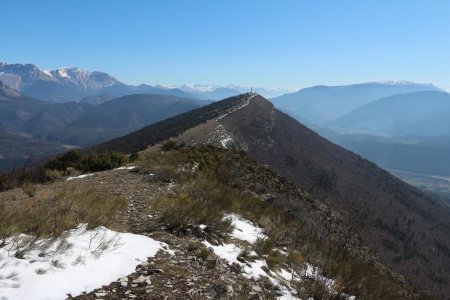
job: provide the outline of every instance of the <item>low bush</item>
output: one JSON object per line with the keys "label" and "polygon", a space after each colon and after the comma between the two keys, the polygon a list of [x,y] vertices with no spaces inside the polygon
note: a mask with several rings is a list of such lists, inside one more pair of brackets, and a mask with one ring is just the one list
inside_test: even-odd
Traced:
{"label": "low bush", "polygon": [[[200,237],[203,237],[209,240],[218,241],[224,238],[226,233],[230,232],[231,226],[229,221],[223,219],[222,211],[215,208],[207,199],[198,194],[190,193],[190,186],[175,187],[174,195],[170,196],[162,196],[152,204],[152,209],[159,212],[159,223],[168,230],[180,235],[193,234]],[[207,225],[204,229],[200,229],[199,225]]]}
{"label": "low bush", "polygon": [[78,170],[84,173],[100,171],[111,169],[122,166],[129,160],[126,155],[122,153],[114,151],[93,152],[87,154],[78,150],[71,150],[61,156],[51,160],[46,163],[45,168],[47,170],[54,170],[46,172],[52,177],[57,175],[56,171],[65,172],[66,176],[72,170]]}

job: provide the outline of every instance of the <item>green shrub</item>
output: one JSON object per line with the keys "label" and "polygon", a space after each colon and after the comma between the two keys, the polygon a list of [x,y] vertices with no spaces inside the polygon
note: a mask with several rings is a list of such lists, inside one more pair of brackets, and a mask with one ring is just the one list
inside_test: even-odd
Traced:
{"label": "green shrub", "polygon": [[119,167],[124,165],[128,160],[126,156],[122,153],[113,151],[114,152],[108,152],[92,153],[88,155],[81,160],[80,169],[84,172],[93,172],[107,170]]}
{"label": "green shrub", "polygon": [[129,157],[129,161],[132,162],[133,162],[139,159],[139,153],[137,152],[133,152]]}
{"label": "green shrub", "polygon": [[181,148],[185,146],[185,144],[183,141],[179,142],[178,142],[174,140],[168,140],[164,142],[163,142],[161,146],[161,150],[163,151],[167,151],[176,150]]}
{"label": "green shrub", "polygon": [[286,256],[279,251],[275,250],[276,251],[271,251],[271,252],[266,259],[267,264],[271,270],[276,269],[277,269],[281,267],[286,261]]}
{"label": "green shrub", "polygon": [[86,154],[78,150],[71,150],[61,156],[51,160],[44,166],[47,169],[46,174],[52,177],[56,175],[55,171],[61,171],[68,175],[75,170],[78,170],[85,173],[88,172],[93,172],[106,170],[116,168],[124,165],[128,160],[127,156],[121,152],[112,151],[94,152]]}

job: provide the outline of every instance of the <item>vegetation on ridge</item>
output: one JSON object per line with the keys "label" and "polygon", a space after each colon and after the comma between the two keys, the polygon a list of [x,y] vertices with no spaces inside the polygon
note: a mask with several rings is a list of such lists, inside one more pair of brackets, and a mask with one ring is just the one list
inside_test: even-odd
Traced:
{"label": "vegetation on ridge", "polygon": [[[294,270],[307,262],[320,267],[323,273],[336,280],[341,289],[338,293],[355,295],[363,299],[397,299],[401,298],[426,299],[427,295],[417,294],[405,286],[401,280],[358,248],[353,248],[354,242],[351,237],[340,234],[344,230],[352,230],[344,220],[326,207],[315,207],[314,200],[306,193],[296,192],[294,186],[268,169],[260,165],[246,155],[210,146],[198,145],[191,147],[176,146],[177,149],[163,152],[149,151],[142,152],[137,163],[140,167],[137,171],[147,177],[154,182],[166,182],[171,186],[170,193],[159,197],[149,207],[149,212],[156,214],[158,222],[152,230],[168,230],[178,235],[194,235],[214,243],[226,242],[226,235],[229,225],[223,218],[223,213],[236,213],[243,216],[262,227],[269,238],[256,242],[254,246],[241,255],[242,259],[249,259],[248,254],[252,250],[265,257],[271,269],[289,265]],[[325,287],[314,281],[304,282],[298,286],[299,295],[329,300],[333,297]],[[318,227],[310,228],[311,215],[309,211],[298,211],[295,216],[282,205],[284,196],[291,201],[307,202],[306,208],[317,210]],[[287,256],[281,255],[277,249],[286,249]],[[198,229],[198,225],[207,225],[204,231]],[[264,186],[265,192],[257,191]],[[303,219],[298,217],[298,213],[303,214]]]}

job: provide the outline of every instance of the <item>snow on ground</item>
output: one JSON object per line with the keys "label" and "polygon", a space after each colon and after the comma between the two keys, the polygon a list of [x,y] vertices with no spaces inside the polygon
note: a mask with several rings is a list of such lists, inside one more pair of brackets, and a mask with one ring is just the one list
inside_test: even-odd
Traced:
{"label": "snow on ground", "polygon": [[136,168],[136,166],[131,166],[125,167],[127,166],[123,166],[121,167],[116,168],[113,170],[131,170]]}
{"label": "snow on ground", "polygon": [[218,144],[222,147],[226,149],[228,145],[232,143],[233,139],[225,129],[223,125],[221,124],[217,124],[217,125],[213,131],[212,130],[212,135],[208,138],[206,142],[209,144]]}
{"label": "snow on ground", "polygon": [[233,228],[233,232],[232,230],[231,236],[237,239],[245,241],[252,244],[256,242],[259,237],[263,239],[267,238],[262,229],[256,226],[251,222],[235,214],[228,214],[223,218],[230,221]]}
{"label": "snow on ground", "polygon": [[[49,241],[49,248],[45,251],[47,255],[41,256],[42,250],[33,250],[26,254],[23,259],[14,258],[15,248],[12,237],[9,239],[7,245],[0,249],[0,300],[43,299],[64,299],[69,292],[73,296],[99,288],[133,272],[138,264],[155,255],[158,251],[167,248],[165,244],[143,236],[127,233],[120,233],[109,230],[103,227],[99,227],[93,230],[86,230],[86,225],[80,225],[78,228],[68,231],[66,240],[71,247],[62,251],[57,249],[60,241],[39,240],[41,246]],[[26,235],[20,235],[21,239],[27,239]]]}
{"label": "snow on ground", "polygon": [[[219,257],[226,260],[230,265],[234,263],[240,265],[243,270],[243,276],[249,278],[258,279],[262,276],[267,277],[273,284],[279,288],[281,295],[278,299],[299,299],[294,296],[292,291],[285,286],[286,285],[290,288],[289,281],[296,275],[284,269],[277,272],[270,271],[269,275],[265,270],[268,266],[264,259],[257,259],[243,263],[238,260],[239,254],[243,251],[240,247],[233,243],[214,246],[207,241],[202,242],[207,248],[212,248],[215,254]],[[267,238],[262,229],[256,226],[251,222],[235,214],[228,214],[224,216],[224,218],[230,220],[233,227],[233,230],[230,235],[232,238],[250,243],[251,244],[255,243],[258,238]],[[249,254],[252,256],[258,256],[253,251]]]}
{"label": "snow on ground", "polygon": [[232,141],[234,140],[230,137],[232,136],[227,136],[225,137],[224,138],[220,140],[220,142],[223,148],[227,148],[227,144]]}
{"label": "snow on ground", "polygon": [[[267,277],[274,285],[278,287],[281,295],[277,299],[298,299],[295,295],[295,290],[291,287],[290,282],[294,280],[302,280],[302,278],[313,278],[325,284],[329,291],[335,293],[335,280],[326,277],[321,274],[319,269],[308,263],[306,263],[300,275],[293,270],[282,268],[276,271],[268,270],[268,266],[265,259],[261,258],[257,259],[257,254],[253,251],[249,253],[256,260],[242,262],[238,260],[239,255],[242,253],[243,249],[234,243],[218,245],[217,246],[210,244],[207,240],[202,243],[209,248],[212,248],[215,254],[219,257],[226,260],[230,265],[234,263],[240,265],[243,271],[243,276],[249,278],[258,279],[262,276]],[[259,238],[267,238],[262,229],[256,226],[250,221],[236,214],[228,214],[223,217],[230,221],[233,229],[230,235],[233,239],[243,241],[253,245]],[[274,249],[286,255],[287,253],[278,249]],[[354,300],[352,295],[349,299]]]}
{"label": "snow on ground", "polygon": [[[83,174],[78,176],[68,177],[67,176],[66,181],[69,181],[75,179],[79,179],[95,175],[97,173],[86,173],[88,174]],[[120,167],[113,169],[114,171],[119,170],[131,170],[136,168],[136,166],[124,166]]]}
{"label": "snow on ground", "polygon": [[71,177],[67,177],[66,181],[69,181],[75,179],[79,179],[95,175],[92,173],[87,173],[89,174],[85,174],[77,176]]}

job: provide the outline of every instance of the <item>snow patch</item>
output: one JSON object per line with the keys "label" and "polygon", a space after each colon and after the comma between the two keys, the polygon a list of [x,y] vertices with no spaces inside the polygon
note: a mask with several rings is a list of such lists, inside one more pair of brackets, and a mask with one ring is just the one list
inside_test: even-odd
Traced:
{"label": "snow patch", "polygon": [[[0,300],[24,299],[45,300],[58,299],[65,299],[69,293],[73,296],[99,288],[133,272],[136,266],[154,255],[160,250],[173,252],[167,249],[167,245],[147,237],[128,233],[119,233],[100,226],[93,230],[86,230],[85,224],[66,232],[66,240],[70,248],[58,252],[60,241],[40,240],[40,244],[48,243],[47,255],[41,256],[42,250],[33,250],[26,254],[23,259],[14,258],[15,244],[12,238],[8,239],[7,245],[0,249]],[[28,237],[21,234],[21,238]]]}
{"label": "snow patch", "polygon": [[116,168],[113,170],[131,170],[136,168],[136,166],[131,166],[125,167],[127,166],[123,166],[121,167]]}
{"label": "snow patch", "polygon": [[47,75],[48,75],[48,76],[53,78],[53,76],[49,70],[43,70],[43,73]]}
{"label": "snow patch", "polygon": [[225,138],[220,140],[220,142],[222,146],[222,147],[227,148],[227,143],[232,141],[233,139],[229,136]]}
{"label": "snow patch", "polygon": [[67,69],[65,68],[60,68],[62,69],[58,69],[57,71],[60,76],[64,78],[70,78],[70,77],[67,72]]}
{"label": "snow patch", "polygon": [[[263,259],[255,260],[251,262],[246,260],[246,263],[239,262],[237,258],[242,251],[242,249],[234,244],[226,244],[215,246],[206,241],[201,242],[208,248],[212,248],[215,254],[219,257],[227,261],[229,265],[234,264],[240,265],[243,271],[243,276],[250,279],[258,280],[261,276],[266,277],[276,286],[278,287],[282,295],[277,299],[297,299],[290,290],[280,283],[283,281],[275,277],[272,271],[270,275],[263,270],[267,267],[267,262]],[[288,272],[285,269],[283,274],[285,276],[284,274]]]}
{"label": "snow patch", "polygon": [[[270,271],[269,274],[263,269],[267,270],[268,266],[265,259],[256,259],[253,261],[247,261],[244,263],[237,259],[242,251],[242,249],[234,243],[218,245],[216,246],[206,241],[201,242],[207,247],[212,249],[217,256],[225,260],[230,264],[236,264],[240,265],[243,271],[243,276],[250,279],[258,280],[261,276],[266,277],[276,286],[279,288],[281,295],[278,299],[299,299],[293,295],[294,292],[290,286],[289,282],[295,275],[284,269],[276,273]],[[230,221],[233,228],[230,236],[236,239],[252,244],[256,242],[258,238],[267,238],[262,229],[256,226],[250,221],[235,214],[227,214],[223,218]],[[249,254],[254,257],[258,255],[253,251]]]}
{"label": "snow patch", "polygon": [[69,177],[65,180],[68,181],[75,179],[79,179],[95,175],[92,173],[87,173],[89,174],[78,175],[80,176]]}
{"label": "snow patch", "polygon": [[235,214],[228,214],[223,218],[230,221],[233,228],[231,235],[233,237],[240,240],[246,241],[251,244],[255,243],[258,238],[266,239],[268,237],[263,233],[263,229],[256,226],[250,221],[243,218]]}

